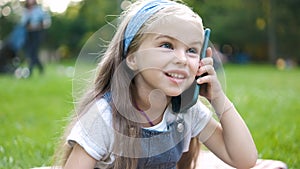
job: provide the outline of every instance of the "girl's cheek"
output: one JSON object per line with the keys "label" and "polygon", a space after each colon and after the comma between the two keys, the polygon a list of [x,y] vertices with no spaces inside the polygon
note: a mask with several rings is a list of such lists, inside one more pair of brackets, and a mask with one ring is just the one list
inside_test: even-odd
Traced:
{"label": "girl's cheek", "polygon": [[194,76],[195,75],[196,75],[200,66],[199,61],[198,59],[193,59],[190,63],[191,74],[192,72]]}

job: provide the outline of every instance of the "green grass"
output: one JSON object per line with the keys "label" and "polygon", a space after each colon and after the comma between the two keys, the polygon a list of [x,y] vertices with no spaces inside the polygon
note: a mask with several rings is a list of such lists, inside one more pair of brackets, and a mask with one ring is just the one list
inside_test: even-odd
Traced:
{"label": "green grass", "polygon": [[225,66],[227,86],[226,92],[238,109],[248,125],[256,143],[259,153],[259,158],[268,158],[281,160],[287,163],[290,168],[298,169],[300,166],[299,152],[300,148],[300,134],[299,130],[300,118],[300,106],[299,102],[300,86],[300,69],[287,70],[283,71],[278,70],[274,67],[263,65],[251,65],[249,66]]}
{"label": "green grass", "polygon": [[30,79],[17,79],[12,76],[0,76],[0,133],[0,168],[10,169],[14,168],[15,169],[22,168],[27,169],[31,167],[50,164],[51,156],[53,153],[55,144],[61,132],[65,117],[69,114],[73,106],[71,93],[72,87],[71,78],[68,78],[63,72],[64,68],[60,65],[48,65],[45,74],[39,77],[36,71]]}
{"label": "green grass", "polygon": [[[72,79],[64,74],[65,67],[60,64],[52,64],[47,66],[46,73],[42,76],[35,75],[29,79],[17,79],[11,76],[0,75],[0,168],[7,169],[13,168],[15,169],[22,168],[27,169],[35,166],[50,165],[51,159],[57,140],[60,135],[65,122],[65,118],[68,117],[73,107],[72,101]],[[225,65],[226,81],[225,90],[229,97],[238,109],[248,125],[252,133],[258,149],[260,158],[268,158],[285,161],[291,169],[296,169],[300,168],[299,149],[300,151],[300,134],[299,130],[300,118],[299,114],[300,110],[299,98],[300,90],[300,70],[298,69],[281,71],[271,66],[265,65]]]}

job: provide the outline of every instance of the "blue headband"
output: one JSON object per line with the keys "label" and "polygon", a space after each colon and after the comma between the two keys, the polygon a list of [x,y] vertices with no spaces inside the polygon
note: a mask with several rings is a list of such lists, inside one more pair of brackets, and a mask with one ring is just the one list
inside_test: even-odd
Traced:
{"label": "blue headband", "polygon": [[155,13],[169,5],[174,5],[174,2],[166,0],[152,0],[144,6],[132,17],[127,26],[125,31],[124,38],[124,42],[123,57],[125,58],[126,55],[128,51],[128,48],[132,41],[134,37],[144,23]]}

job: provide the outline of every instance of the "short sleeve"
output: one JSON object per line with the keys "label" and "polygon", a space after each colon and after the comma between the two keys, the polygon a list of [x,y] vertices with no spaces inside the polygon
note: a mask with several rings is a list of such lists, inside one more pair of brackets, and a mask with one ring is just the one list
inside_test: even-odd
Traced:
{"label": "short sleeve", "polygon": [[198,101],[191,109],[191,122],[192,120],[191,127],[191,137],[196,137],[204,128],[208,123],[212,117],[212,112],[200,101]]}
{"label": "short sleeve", "polygon": [[78,120],[72,129],[68,137],[67,136],[67,141],[71,147],[76,143],[83,147],[88,154],[95,159],[100,162],[104,164],[111,164],[114,160],[110,153],[112,149],[113,139],[113,131],[111,123],[112,119],[111,110],[109,105],[104,99],[100,99],[100,101],[92,106],[85,114],[78,118]]}

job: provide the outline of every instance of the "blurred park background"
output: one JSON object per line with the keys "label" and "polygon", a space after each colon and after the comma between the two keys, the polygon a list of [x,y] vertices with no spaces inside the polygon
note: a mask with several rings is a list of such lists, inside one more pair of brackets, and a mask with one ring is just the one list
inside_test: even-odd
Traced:
{"label": "blurred park background", "polygon": [[[213,0],[183,0],[190,6],[203,18],[204,25],[212,29],[211,41],[227,59],[223,66],[226,74],[226,92],[243,116],[252,133],[258,149],[260,158],[270,158],[286,162],[290,168],[300,169],[300,134],[299,130],[300,118],[300,106],[299,102],[300,86],[300,71],[298,67],[300,60],[300,23],[299,0],[287,0],[283,1],[275,0],[229,0],[225,1]],[[75,62],[78,55],[83,46],[90,36],[100,28],[117,17],[130,1],[122,0],[39,0],[40,4],[51,13],[52,23],[50,28],[45,31],[45,40],[42,45],[40,56],[46,67],[46,73],[42,76],[35,74],[29,79],[20,79],[13,74],[0,74],[0,168],[27,168],[51,164],[51,158],[58,138],[73,107],[72,88],[72,80]],[[21,13],[21,8],[24,2],[20,0],[0,0],[0,47],[19,21]],[[17,55],[25,62],[21,50]],[[20,67],[27,65],[21,62]]]}

